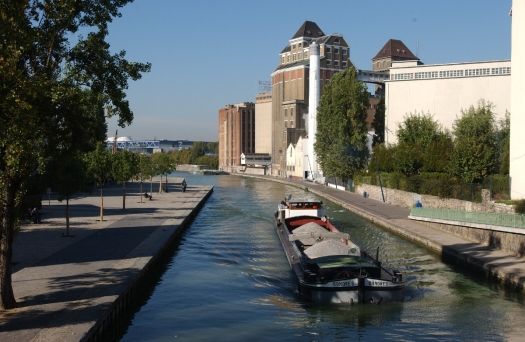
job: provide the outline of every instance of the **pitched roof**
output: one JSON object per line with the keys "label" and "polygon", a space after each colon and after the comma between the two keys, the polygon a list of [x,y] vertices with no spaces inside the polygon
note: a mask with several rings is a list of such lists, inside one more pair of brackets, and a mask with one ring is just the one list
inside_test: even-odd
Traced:
{"label": "pitched roof", "polygon": [[401,40],[389,39],[372,60],[383,58],[391,58],[394,60],[419,60],[419,58],[412,53]]}
{"label": "pitched roof", "polygon": [[303,37],[310,37],[315,38],[320,37],[325,35],[323,32],[315,22],[309,21],[305,21],[292,38],[293,39]]}
{"label": "pitched roof", "polygon": [[321,37],[316,39],[316,41],[319,45],[321,44],[338,45],[344,47],[348,47],[348,45],[343,37],[339,35],[335,34],[331,35],[329,35]]}

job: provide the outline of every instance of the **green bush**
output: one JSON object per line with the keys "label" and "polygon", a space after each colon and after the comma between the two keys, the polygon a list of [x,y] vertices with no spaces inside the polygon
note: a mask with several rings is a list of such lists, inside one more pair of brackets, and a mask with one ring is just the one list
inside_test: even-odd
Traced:
{"label": "green bush", "polygon": [[518,201],[517,201],[515,205],[514,206],[515,213],[521,214],[525,214],[525,200],[523,199]]}

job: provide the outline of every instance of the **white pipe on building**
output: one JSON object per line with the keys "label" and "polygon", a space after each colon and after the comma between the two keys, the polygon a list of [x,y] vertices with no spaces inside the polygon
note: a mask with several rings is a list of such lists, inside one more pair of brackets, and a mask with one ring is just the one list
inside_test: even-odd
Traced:
{"label": "white pipe on building", "polygon": [[309,48],[310,57],[309,62],[310,62],[309,71],[309,98],[308,121],[308,147],[307,151],[309,168],[310,168],[309,179],[313,180],[319,176],[319,170],[314,147],[316,139],[317,123],[317,108],[319,104],[320,96],[320,49],[317,43],[313,42]]}

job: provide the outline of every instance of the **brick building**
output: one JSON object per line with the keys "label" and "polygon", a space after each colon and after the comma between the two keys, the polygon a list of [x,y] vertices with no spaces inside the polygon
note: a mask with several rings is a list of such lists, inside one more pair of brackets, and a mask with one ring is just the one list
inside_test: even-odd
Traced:
{"label": "brick building", "polygon": [[247,102],[231,105],[227,105],[219,110],[219,170],[231,171],[240,165],[240,157],[242,153],[250,154],[255,152],[255,103]]}
{"label": "brick building", "polygon": [[281,52],[278,66],[272,74],[272,175],[286,176],[286,154],[287,148],[290,143],[296,144],[300,136],[306,136],[305,120],[304,115],[308,112],[309,62],[309,45],[315,41],[320,47],[320,69],[321,92],[324,85],[334,74],[346,68],[351,66],[349,46],[340,34],[325,35],[315,22],[305,21]]}

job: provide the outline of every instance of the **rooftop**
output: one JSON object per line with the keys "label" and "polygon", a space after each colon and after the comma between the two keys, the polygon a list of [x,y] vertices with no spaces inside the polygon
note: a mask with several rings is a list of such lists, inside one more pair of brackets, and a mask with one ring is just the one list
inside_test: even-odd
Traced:
{"label": "rooftop", "polygon": [[419,58],[412,53],[408,48],[401,40],[393,39],[389,39],[372,60],[375,60],[385,58],[391,58],[394,60],[419,60]]}

